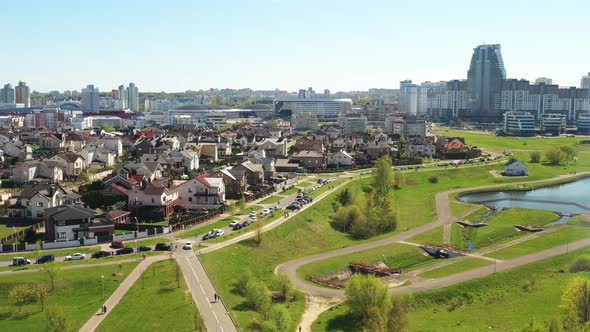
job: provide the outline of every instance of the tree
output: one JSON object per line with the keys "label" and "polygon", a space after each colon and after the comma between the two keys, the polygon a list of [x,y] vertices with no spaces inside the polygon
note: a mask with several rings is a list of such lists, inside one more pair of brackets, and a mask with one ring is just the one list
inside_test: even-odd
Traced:
{"label": "tree", "polygon": [[[271,320],[276,328],[274,331],[290,331],[291,329],[290,324],[291,326],[291,320],[290,315],[286,308],[281,306],[272,306],[269,311],[268,309],[269,315],[268,319]],[[262,315],[265,316],[265,314]]]}
{"label": "tree", "polygon": [[388,318],[388,331],[395,331],[402,332],[410,330],[409,325],[408,315],[409,311],[409,302],[402,298],[392,296],[391,302],[391,306],[389,311],[386,315]]}
{"label": "tree", "polygon": [[388,320],[383,311],[378,307],[373,306],[369,308],[368,313],[365,323],[363,325],[363,332],[388,332],[387,327],[388,329],[387,322]]}
{"label": "tree", "polygon": [[23,305],[35,303],[37,299],[36,294],[32,290],[32,285],[21,284],[15,286],[9,293],[10,298],[15,305],[19,307],[19,313],[21,310]]}
{"label": "tree", "polygon": [[271,298],[268,290],[263,283],[259,281],[254,279],[250,279],[246,285],[244,292],[244,296],[246,300],[246,305],[251,309],[256,311],[260,313],[266,312],[270,308],[271,304]]}
{"label": "tree", "polygon": [[564,164],[566,160],[566,156],[564,152],[558,148],[552,148],[546,151],[545,152],[545,156],[549,163],[553,165],[559,165]]}
{"label": "tree", "polygon": [[534,151],[530,153],[530,162],[533,163],[539,163],[541,159],[541,153],[538,151]]}
{"label": "tree", "polygon": [[564,318],[564,326],[567,329],[573,329],[590,322],[590,279],[580,277],[573,280],[566,288],[562,296],[562,303],[560,307]]}
{"label": "tree", "polygon": [[177,288],[180,288],[180,277],[182,272],[181,271],[180,265],[175,261],[171,263],[173,263],[173,272],[174,270],[175,279],[177,283]]}
{"label": "tree", "polygon": [[279,294],[281,295],[282,299],[287,300],[288,296],[292,291],[293,287],[293,282],[289,276],[285,273],[279,273],[279,274],[275,276],[275,280],[276,286],[278,289]]}
{"label": "tree", "polygon": [[394,181],[393,179],[394,188],[399,189],[403,183],[404,182],[404,178],[403,174],[399,171],[395,171],[394,174]]}
{"label": "tree", "polygon": [[41,284],[36,284],[31,287],[31,290],[35,296],[38,301],[40,302],[41,306],[41,311],[44,311],[44,304],[46,300],[49,295],[49,293],[46,286]]}
{"label": "tree", "polygon": [[104,124],[102,127],[102,129],[106,132],[114,132],[116,130],[114,126],[110,124]]}
{"label": "tree", "polygon": [[360,317],[365,322],[370,317],[372,308],[377,307],[383,309],[381,310],[389,311],[391,307],[391,297],[389,291],[389,287],[378,278],[371,275],[367,275],[355,274],[350,280],[345,290],[348,299],[347,303],[353,315]]}
{"label": "tree", "polygon": [[362,224],[364,224],[364,219],[366,219],[364,215],[356,204],[354,205],[344,206],[339,208],[332,218],[334,227],[339,230],[341,230],[346,233],[347,232],[352,232],[353,227],[356,225],[357,227]]}
{"label": "tree", "polygon": [[46,312],[46,317],[47,321],[46,332],[69,332],[73,330],[68,321],[67,316],[65,312],[62,307],[56,306],[51,306]]}
{"label": "tree", "polygon": [[47,275],[50,280],[51,286],[50,291],[54,290],[54,286],[55,280],[58,275],[60,271],[60,269],[56,266],[54,262],[44,263],[43,269]]}
{"label": "tree", "polygon": [[392,169],[392,164],[391,160],[389,156],[385,156],[378,159],[376,166],[374,181],[374,186],[377,193],[384,196],[388,196],[391,188],[394,183],[394,173]]}
{"label": "tree", "polygon": [[353,203],[353,199],[350,190],[347,188],[343,190],[338,194],[338,200],[342,206],[346,206],[351,204]]}
{"label": "tree", "polygon": [[562,145],[558,148],[564,153],[565,157],[565,161],[568,162],[575,158],[577,154],[576,150],[572,147],[567,145]]}

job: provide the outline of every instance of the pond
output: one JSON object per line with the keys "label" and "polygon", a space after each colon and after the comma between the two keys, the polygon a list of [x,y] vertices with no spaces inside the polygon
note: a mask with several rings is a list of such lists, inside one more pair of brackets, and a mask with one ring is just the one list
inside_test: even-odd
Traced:
{"label": "pond", "polygon": [[501,209],[515,207],[548,210],[564,215],[570,215],[590,212],[590,178],[585,178],[573,182],[547,187],[532,190],[483,192],[466,194],[459,197],[460,201],[467,203],[483,204],[492,209]]}

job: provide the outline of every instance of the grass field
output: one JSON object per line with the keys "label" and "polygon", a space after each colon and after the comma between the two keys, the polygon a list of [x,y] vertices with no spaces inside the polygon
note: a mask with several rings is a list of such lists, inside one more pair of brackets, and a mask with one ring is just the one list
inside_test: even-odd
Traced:
{"label": "grass field", "polygon": [[[97,311],[103,303],[101,284],[101,276],[104,276],[104,294],[107,299],[136,265],[136,263],[129,263],[122,266],[123,277],[112,276],[112,274],[119,271],[118,265],[108,266],[92,267],[81,269],[69,270],[58,275],[55,281],[55,289],[51,291],[44,307],[59,306],[67,313],[68,320],[76,331]],[[16,284],[24,284],[41,283],[49,286],[50,282],[45,273],[22,273],[20,274],[0,275],[0,323],[0,330],[7,331],[45,331],[46,321],[45,313],[40,311],[40,304],[25,305],[20,312],[9,300],[8,293]]]}
{"label": "grass field", "polygon": [[504,260],[511,259],[555,247],[586,238],[590,237],[590,229],[586,228],[577,227],[573,228],[565,228],[547,234],[497,251],[492,252],[486,255],[490,257]]}
{"label": "grass field", "polygon": [[[334,212],[332,205],[339,190],[318,202],[313,207],[299,213],[286,223],[264,234],[262,243],[259,247],[251,240],[246,240],[234,245],[203,255],[203,261],[214,283],[228,304],[241,329],[248,330],[250,324],[258,315],[242,309],[243,299],[232,292],[232,285],[245,270],[251,270],[257,278],[266,282],[271,282],[274,269],[278,264],[293,259],[390,236],[396,233],[430,222],[436,217],[435,206],[435,195],[438,191],[492,183],[508,183],[516,179],[495,179],[488,170],[497,166],[483,167],[470,167],[423,172],[410,172],[403,174],[410,185],[405,185],[393,193],[395,200],[394,207],[399,211],[398,228],[395,232],[378,236],[368,240],[356,240],[332,228],[329,223]],[[303,310],[304,302],[299,298],[289,309],[294,323],[298,321]],[[370,190],[372,178],[362,178],[346,186],[357,186],[364,190]],[[424,174],[436,174],[439,182],[435,184],[429,182]]]}
{"label": "grass field", "polygon": [[466,221],[475,221],[476,219],[481,217],[485,215],[489,210],[487,207],[483,206],[482,207],[475,211],[470,214],[463,219]]}
{"label": "grass field", "polygon": [[234,214],[237,215],[243,215],[248,214],[253,211],[257,212],[258,211],[263,210],[261,209],[265,208],[259,205],[249,205],[251,206],[247,206]]}
{"label": "grass field", "polygon": [[408,240],[409,242],[413,242],[423,244],[429,243],[434,244],[439,244],[443,242],[443,235],[444,231],[443,226],[440,226],[428,231],[422,233]]}
{"label": "grass field", "polygon": [[418,275],[419,277],[428,278],[439,278],[462,272],[493,264],[493,262],[481,259],[475,258],[465,258],[454,263],[437,268],[423,273]]}
{"label": "grass field", "polygon": [[[569,268],[578,257],[590,254],[590,247],[548,259],[459,284],[435,290],[413,294],[410,299],[412,306],[409,318],[413,331],[423,332],[430,331],[454,331],[465,332],[491,330],[500,331],[519,331],[532,320],[543,322],[560,316],[559,307],[563,290],[568,283],[577,276],[590,277],[590,272],[569,273]],[[361,331],[362,327],[358,326],[348,315],[348,310],[345,304],[341,304],[321,314],[312,326],[312,331]]]}
{"label": "grass field", "polygon": [[14,230],[12,226],[8,226],[4,224],[0,224],[0,238],[3,238],[11,235],[15,233],[15,228],[17,233],[18,232],[22,230],[27,228],[29,226],[15,226]]}
{"label": "grass field", "polygon": [[258,218],[256,222],[249,226],[245,228],[239,229],[241,230],[227,232],[224,236],[210,239],[205,242],[210,243],[216,243],[225,241],[241,234],[255,230],[258,224],[261,223],[263,226],[282,217],[285,210],[280,210],[272,213],[263,218]]}
{"label": "grass field", "polygon": [[272,204],[277,202],[285,198],[285,196],[277,195],[273,195],[258,203],[261,204]]}
{"label": "grass field", "polygon": [[450,204],[451,212],[453,216],[457,216],[462,214],[475,207],[475,205],[462,203],[460,202],[451,202]]}
{"label": "grass field", "polygon": [[479,249],[513,238],[528,234],[527,233],[518,231],[514,228],[514,224],[542,226],[559,218],[557,215],[550,211],[532,209],[518,208],[511,208],[494,215],[486,221],[487,226],[479,228],[474,228],[468,229],[474,246]]}
{"label": "grass field", "polygon": [[281,194],[287,196],[298,192],[299,190],[299,188],[297,187],[293,187],[283,192],[281,192]]}
{"label": "grass field", "polygon": [[182,275],[180,275],[180,288],[178,288],[173,267],[176,262],[175,260],[164,260],[152,264],[134,284],[108,316],[99,326],[97,331],[155,331],[159,330],[178,331],[194,331],[194,322],[192,318],[196,313],[196,307],[192,302],[192,298]]}
{"label": "grass field", "polygon": [[404,271],[410,270],[417,265],[433,260],[430,256],[424,255],[423,250],[418,247],[401,244],[392,244],[358,252],[349,255],[341,256],[305,265],[298,269],[297,273],[301,278],[305,279],[309,276],[315,276],[338,271],[347,268],[350,262],[361,262],[368,263],[383,262],[391,268],[400,268]]}

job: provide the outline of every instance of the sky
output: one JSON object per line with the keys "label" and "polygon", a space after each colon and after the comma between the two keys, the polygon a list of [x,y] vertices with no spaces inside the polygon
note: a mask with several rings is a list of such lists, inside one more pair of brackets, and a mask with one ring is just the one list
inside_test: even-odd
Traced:
{"label": "sky", "polygon": [[590,9],[590,1],[503,0],[485,1],[422,0],[418,1],[380,0],[351,1],[345,0],[194,0],[190,1],[114,0],[87,1],[55,0],[31,0],[27,1],[8,1],[1,6],[0,17],[4,37],[0,52],[0,84],[26,81],[31,89],[43,92],[54,90],[78,90],[91,83],[108,92],[122,83],[135,82],[141,91],[169,92],[215,88],[283,89],[293,91],[311,86],[316,90],[346,91],[373,88],[398,88],[400,80],[411,79],[415,82],[465,79],[473,48],[482,43],[500,44],[508,77],[532,80],[542,76],[552,78],[555,85],[579,86],[581,77],[590,71],[590,21],[587,14]]}

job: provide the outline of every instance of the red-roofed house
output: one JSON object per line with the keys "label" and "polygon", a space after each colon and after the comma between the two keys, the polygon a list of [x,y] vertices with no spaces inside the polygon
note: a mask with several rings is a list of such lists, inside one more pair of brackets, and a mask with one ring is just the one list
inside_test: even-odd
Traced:
{"label": "red-roofed house", "polygon": [[208,174],[202,174],[193,179],[187,181],[178,186],[178,197],[186,201],[190,204],[203,204],[207,205],[218,204],[223,204],[225,201],[225,184],[223,178],[219,177],[213,177]]}
{"label": "red-roofed house", "polygon": [[128,222],[129,215],[131,214],[130,212],[122,210],[114,210],[112,211],[108,211],[105,215],[112,223],[117,224],[123,224]]}

